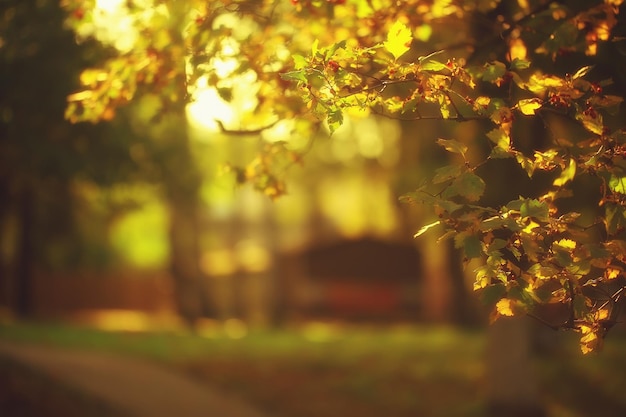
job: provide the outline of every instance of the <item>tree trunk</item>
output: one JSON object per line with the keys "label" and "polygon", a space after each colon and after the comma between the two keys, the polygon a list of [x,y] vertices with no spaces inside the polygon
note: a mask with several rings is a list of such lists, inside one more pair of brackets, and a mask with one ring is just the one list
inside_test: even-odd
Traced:
{"label": "tree trunk", "polygon": [[179,313],[186,323],[192,326],[200,318],[210,314],[206,290],[199,265],[197,200],[188,196],[184,200],[171,198],[169,202],[170,216],[169,240],[170,244],[170,269],[175,285],[175,298]]}
{"label": "tree trunk", "polygon": [[422,318],[429,322],[438,323],[447,323],[451,322],[453,318],[452,311],[452,285],[449,252],[445,243],[437,243],[438,234],[432,233],[427,233],[419,237],[417,244],[421,255],[423,268],[422,287],[422,297],[421,301],[422,305]]}
{"label": "tree trunk", "polygon": [[19,235],[19,242],[17,248],[15,271],[14,295],[15,299],[14,305],[16,314],[20,317],[27,317],[33,314],[32,295],[33,269],[35,258],[34,240],[33,236],[34,230],[33,223],[35,219],[34,206],[34,194],[32,189],[27,184],[21,192],[19,199],[18,227]]}
{"label": "tree trunk", "polygon": [[487,405],[489,416],[498,417],[502,416],[513,417],[542,417],[546,415],[540,400],[532,368],[531,357],[530,328],[527,317],[501,317],[489,327],[488,332],[486,365],[487,387]]}

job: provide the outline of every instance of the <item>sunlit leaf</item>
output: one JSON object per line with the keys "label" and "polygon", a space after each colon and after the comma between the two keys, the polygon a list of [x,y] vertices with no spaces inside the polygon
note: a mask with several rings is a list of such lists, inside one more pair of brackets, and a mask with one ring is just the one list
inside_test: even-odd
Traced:
{"label": "sunlit leaf", "polygon": [[498,313],[499,314],[503,316],[514,316],[515,314],[514,310],[515,308],[515,301],[510,299],[504,298],[502,299],[496,303],[496,309]]}
{"label": "sunlit leaf", "polygon": [[329,48],[328,49],[325,54],[325,59],[327,60],[334,56],[337,50],[342,49],[344,49],[346,45],[346,40],[342,40],[334,44]]}
{"label": "sunlit leaf", "polygon": [[600,329],[596,326],[590,324],[578,326],[581,333],[580,345],[582,354],[587,354],[598,350],[602,348],[602,344],[603,340],[598,334]]}
{"label": "sunlit leaf", "polygon": [[335,132],[343,123],[343,114],[341,110],[337,109],[328,112],[327,121],[329,129],[331,134]]}
{"label": "sunlit leaf", "polygon": [[583,77],[592,69],[593,69],[593,66],[585,66],[576,71],[572,77],[573,80]]}
{"label": "sunlit leaf", "polygon": [[448,151],[454,153],[458,153],[464,156],[468,149],[467,145],[455,140],[449,140],[440,138],[436,142],[441,146],[442,146]]}
{"label": "sunlit leaf", "polygon": [[440,71],[447,68],[445,64],[438,61],[431,59],[427,59],[429,60],[426,60],[420,64],[422,70],[427,71]]}
{"label": "sunlit leaf", "polygon": [[623,194],[626,194],[626,176],[620,177],[613,175],[612,175],[609,181],[609,187],[611,191]]}
{"label": "sunlit leaf", "polygon": [[589,131],[598,135],[602,135],[604,133],[604,129],[603,118],[601,114],[596,112],[592,113],[588,113],[585,111],[579,111],[576,115],[576,119],[581,122],[584,127]]}
{"label": "sunlit leaf", "polygon": [[294,68],[297,70],[304,68],[308,65],[308,60],[304,56],[297,54],[291,55],[294,62]]}
{"label": "sunlit leaf", "polygon": [[307,82],[307,79],[305,74],[303,70],[299,70],[295,71],[291,71],[280,74],[281,78],[287,81],[296,81]]}
{"label": "sunlit leaf", "polygon": [[571,158],[567,167],[562,171],[560,176],[553,181],[553,185],[558,186],[562,186],[574,179],[576,174],[577,166],[576,160],[573,158]]}
{"label": "sunlit leaf", "polygon": [[531,99],[524,99],[519,101],[517,106],[520,111],[525,115],[534,115],[537,109],[542,108],[542,101],[536,97]]}
{"label": "sunlit leaf", "polygon": [[497,128],[492,130],[487,133],[487,137],[499,148],[506,151],[510,150],[510,145],[511,141],[510,137],[502,128]]}
{"label": "sunlit leaf", "polygon": [[549,213],[549,209],[548,205],[544,202],[534,199],[526,199],[522,201],[520,209],[520,214],[525,217],[532,217],[541,221],[547,220]]}
{"label": "sunlit leaf", "polygon": [[313,57],[315,57],[318,51],[319,43],[319,39],[316,38],[313,42],[311,48],[311,53]]}
{"label": "sunlit leaf", "polygon": [[387,35],[387,39],[383,44],[386,50],[389,52],[397,59],[409,50],[413,39],[411,31],[405,24],[397,20],[390,29]]}
{"label": "sunlit leaf", "polygon": [[605,271],[604,275],[606,279],[611,280],[615,279],[622,275],[623,271],[623,270],[617,267],[608,267]]}
{"label": "sunlit leaf", "polygon": [[556,245],[562,248],[570,250],[576,248],[577,242],[570,239],[562,239],[554,243]]}
{"label": "sunlit leaf", "polygon": [[486,65],[482,74],[482,79],[487,82],[496,83],[499,79],[500,81],[507,71],[506,65],[503,62],[495,61],[487,65]]}
{"label": "sunlit leaf", "polygon": [[518,70],[526,69],[530,67],[530,61],[523,59],[518,58],[516,57],[511,61],[510,66],[511,69]]}
{"label": "sunlit leaf", "polygon": [[434,222],[429,224],[422,227],[415,233],[413,237],[416,238],[420,236],[426,232],[430,229],[440,224],[442,222],[440,221],[436,221]]}

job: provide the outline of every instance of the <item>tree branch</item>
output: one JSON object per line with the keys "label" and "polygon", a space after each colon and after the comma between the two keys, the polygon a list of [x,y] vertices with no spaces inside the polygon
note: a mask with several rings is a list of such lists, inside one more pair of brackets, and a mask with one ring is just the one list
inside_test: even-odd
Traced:
{"label": "tree branch", "polygon": [[245,130],[230,129],[226,128],[222,122],[218,119],[214,119],[218,126],[221,133],[232,136],[249,136],[261,134],[264,131],[274,126],[279,120],[275,121],[268,125],[255,129],[243,129]]}

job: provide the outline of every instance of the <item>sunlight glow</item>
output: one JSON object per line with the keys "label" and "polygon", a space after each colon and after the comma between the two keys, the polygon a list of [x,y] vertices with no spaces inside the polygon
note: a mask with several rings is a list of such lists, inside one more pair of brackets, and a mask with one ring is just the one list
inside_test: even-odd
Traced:
{"label": "sunlight glow", "polygon": [[227,102],[220,97],[218,91],[212,87],[207,87],[205,81],[204,86],[199,86],[194,93],[193,101],[187,106],[187,113],[189,121],[192,127],[213,131],[219,131],[219,126],[216,120],[218,120],[225,125],[231,124],[235,119],[235,111]]}
{"label": "sunlight glow", "polygon": [[[258,104],[258,100],[256,96],[259,87],[257,83],[256,75],[252,70],[240,75],[230,77],[229,82],[218,87],[229,90],[232,97],[228,102],[221,96],[217,88],[209,84],[207,77],[200,77],[195,90],[192,94],[193,100],[187,107],[188,118],[191,126],[204,130],[219,131],[220,127],[216,120],[222,123],[225,128],[238,129],[243,125],[256,123],[253,114]],[[215,71],[221,73],[231,73],[233,62],[238,65],[236,59],[227,59],[225,60],[213,60],[211,64],[216,65]]]}
{"label": "sunlight glow", "polygon": [[132,49],[137,40],[138,36],[137,30],[134,26],[134,19],[130,14],[124,0],[96,0],[95,11],[93,15],[94,35],[101,41],[112,45],[117,49],[121,51],[128,51]]}

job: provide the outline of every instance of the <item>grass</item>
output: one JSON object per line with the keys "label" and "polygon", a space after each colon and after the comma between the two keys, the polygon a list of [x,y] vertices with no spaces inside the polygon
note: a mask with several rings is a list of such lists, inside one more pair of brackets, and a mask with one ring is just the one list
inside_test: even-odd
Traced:
{"label": "grass", "polygon": [[[383,328],[347,327],[318,324],[299,329],[254,332],[241,339],[233,339],[217,332],[210,338],[178,333],[112,333],[60,325],[20,324],[0,327],[0,339],[64,346],[68,348],[92,349],[142,357],[175,365],[194,376],[242,397],[277,417],[310,417],[333,416],[351,417],[458,416],[484,416],[484,334],[479,331],[463,331],[453,328],[408,326]],[[603,353],[583,357],[578,351],[574,338],[567,336],[553,353],[537,357],[535,364],[541,393],[550,417],[626,416],[626,398],[620,392],[626,384],[626,337],[617,334],[608,340]]]}

